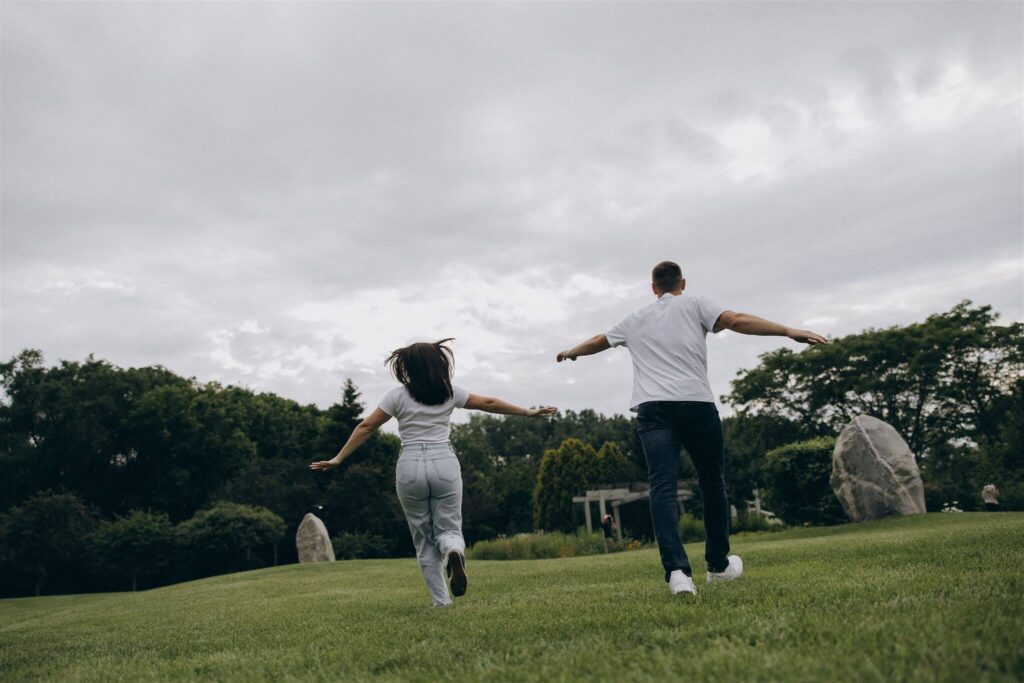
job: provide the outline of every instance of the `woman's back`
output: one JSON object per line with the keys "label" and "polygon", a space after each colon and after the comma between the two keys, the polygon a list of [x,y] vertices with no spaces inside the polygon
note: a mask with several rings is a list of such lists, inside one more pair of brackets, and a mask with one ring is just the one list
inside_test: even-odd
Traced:
{"label": "woman's back", "polygon": [[464,408],[469,398],[469,391],[453,385],[453,396],[442,403],[435,405],[428,405],[416,401],[405,386],[399,386],[387,393],[378,406],[381,410],[397,419],[399,424],[399,434],[403,445],[418,443],[445,443],[449,440],[451,412],[456,408]]}

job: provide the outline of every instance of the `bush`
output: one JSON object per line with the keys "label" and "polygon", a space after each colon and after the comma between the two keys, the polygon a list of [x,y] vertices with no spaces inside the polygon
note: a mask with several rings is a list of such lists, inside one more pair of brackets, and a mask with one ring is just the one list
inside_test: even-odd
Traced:
{"label": "bush", "polygon": [[752,532],[779,531],[785,529],[785,525],[779,518],[770,519],[745,510],[738,511],[736,520],[731,525],[731,533]]}
{"label": "bush", "polygon": [[186,551],[192,562],[192,569],[202,574],[222,573],[261,566],[254,562],[253,551],[275,545],[284,534],[285,524],[279,516],[266,508],[227,502],[221,502],[208,509],[199,512],[190,519],[178,525],[176,532],[177,539]]}
{"label": "bush", "polygon": [[139,578],[154,579],[169,565],[174,544],[174,527],[165,513],[154,513],[134,509],[126,516],[102,523],[96,537],[96,542],[106,566],[120,573],[124,580],[129,580],[133,592],[137,589]]}
{"label": "bush", "polygon": [[558,448],[545,450],[540,464],[533,493],[534,528],[568,532],[575,528],[574,517],[577,505],[571,501],[574,496],[581,495],[589,488],[598,484],[609,483],[629,473],[631,465],[617,444],[608,441],[598,450],[575,437],[564,440]]}
{"label": "bush", "polygon": [[[584,529],[578,529],[574,535],[560,532],[542,532],[476,542],[467,552],[469,559],[494,560],[546,559],[598,554],[604,553],[604,541],[602,532],[587,533]],[[624,540],[623,544],[613,543],[610,550],[625,550],[630,542]]]}
{"label": "bush", "polygon": [[[730,524],[730,533],[774,531],[780,531],[786,527],[780,522],[771,522],[766,518],[744,511],[739,511],[736,520]],[[706,540],[706,531],[703,521],[689,513],[681,515],[679,528],[681,539],[683,543],[701,542]]]}
{"label": "bush", "polygon": [[353,532],[341,532],[335,536],[331,540],[335,555],[337,560],[374,558],[383,558],[390,556],[391,541],[382,536],[367,533]]}
{"label": "bush", "polygon": [[681,539],[683,543],[697,542],[704,541],[706,537],[706,531],[702,520],[698,520],[691,513],[681,514],[679,527]]}
{"label": "bush", "polygon": [[771,451],[765,457],[765,471],[768,507],[788,524],[836,524],[845,521],[846,517],[829,484],[832,467],[832,454],[835,444],[835,437],[822,437],[787,445]]}
{"label": "bush", "polygon": [[597,459],[597,453],[594,448],[578,439],[567,439],[556,449],[549,449],[544,452],[539,469],[533,494],[534,526],[538,529],[569,531],[574,528],[574,504],[571,497],[584,493],[589,483],[587,468]]}
{"label": "bush", "polygon": [[[86,570],[93,564],[93,535],[98,521],[95,513],[72,494],[61,494],[45,491],[32,497],[20,506],[12,508],[3,520],[3,527],[0,531],[0,544],[4,549],[2,560],[6,567],[4,584],[24,582],[19,592],[26,592],[30,585],[36,596],[46,588],[56,592],[81,591],[87,584]],[[6,594],[12,587],[7,584],[2,590]]]}
{"label": "bush", "polygon": [[999,498],[1000,506],[1000,511],[1017,511],[1024,510],[1024,482],[1013,482],[997,486],[1001,494]]}

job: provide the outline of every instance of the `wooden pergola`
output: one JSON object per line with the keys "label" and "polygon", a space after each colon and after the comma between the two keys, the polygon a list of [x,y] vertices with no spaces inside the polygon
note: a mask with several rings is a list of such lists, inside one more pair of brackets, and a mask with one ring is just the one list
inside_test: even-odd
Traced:
{"label": "wooden pergola", "polygon": [[[611,505],[616,528],[616,536],[618,541],[622,541],[622,530],[620,518],[620,509],[621,505],[650,498],[649,482],[634,482],[625,484],[602,485],[595,489],[587,490],[584,495],[572,497],[573,503],[581,503],[584,507],[587,532],[593,532],[593,526],[590,505],[593,501],[598,503],[601,519],[607,512],[607,504]],[[676,497],[681,511],[685,511],[685,501],[693,499],[692,482],[687,480],[679,480],[677,484],[677,493]]]}

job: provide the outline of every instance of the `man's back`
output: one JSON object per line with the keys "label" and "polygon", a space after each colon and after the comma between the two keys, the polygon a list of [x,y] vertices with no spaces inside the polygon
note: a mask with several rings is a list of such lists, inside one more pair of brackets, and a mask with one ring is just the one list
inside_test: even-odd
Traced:
{"label": "man's back", "polygon": [[611,346],[625,345],[630,350],[633,364],[634,376],[631,410],[635,411],[640,404],[649,401],[714,401],[707,375],[707,354],[705,337],[708,331],[713,331],[715,323],[725,309],[706,297],[668,294],[661,295],[658,300],[628,316],[605,334]]}

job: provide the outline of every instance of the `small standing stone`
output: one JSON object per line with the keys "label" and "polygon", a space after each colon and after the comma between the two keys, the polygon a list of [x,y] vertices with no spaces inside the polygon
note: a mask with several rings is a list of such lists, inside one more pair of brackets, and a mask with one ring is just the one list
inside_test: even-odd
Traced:
{"label": "small standing stone", "polygon": [[853,419],[840,433],[833,452],[833,464],[830,485],[848,516],[854,521],[863,521],[891,515],[919,514],[926,512],[923,487],[915,457],[906,442],[891,425],[874,417],[862,415]]}
{"label": "small standing stone", "polygon": [[333,547],[328,533],[323,521],[311,513],[307,513],[300,524],[296,534],[296,546],[300,563],[325,561],[334,561],[335,557]]}

